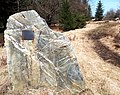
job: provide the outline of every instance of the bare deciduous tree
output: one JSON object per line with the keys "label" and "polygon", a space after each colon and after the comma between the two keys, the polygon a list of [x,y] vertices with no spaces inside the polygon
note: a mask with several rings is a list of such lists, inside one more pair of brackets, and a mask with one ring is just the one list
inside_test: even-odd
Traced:
{"label": "bare deciduous tree", "polygon": [[51,22],[54,21],[55,18],[58,13],[60,2],[59,0],[43,0],[45,1],[41,0],[36,0],[35,3],[33,10],[34,8],[42,17],[46,19],[47,23],[49,24],[53,23]]}
{"label": "bare deciduous tree", "polygon": [[120,9],[119,9],[115,11],[112,9],[110,10],[106,13],[106,14],[104,19],[107,20],[115,20],[115,18],[119,18],[120,20]]}
{"label": "bare deciduous tree", "polygon": [[112,8],[111,10],[107,12],[104,19],[107,20],[114,20],[115,18],[115,12]]}
{"label": "bare deciduous tree", "polygon": [[116,12],[115,16],[117,19],[117,16],[120,20],[120,10],[119,8]]}

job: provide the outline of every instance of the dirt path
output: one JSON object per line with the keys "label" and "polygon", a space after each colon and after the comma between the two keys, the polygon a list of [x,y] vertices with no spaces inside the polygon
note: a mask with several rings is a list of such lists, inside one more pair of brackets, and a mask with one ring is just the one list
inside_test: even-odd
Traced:
{"label": "dirt path", "polygon": [[109,63],[104,61],[96,52],[93,47],[95,45],[92,40],[88,39],[89,38],[85,35],[88,34],[90,30],[97,28],[101,24],[88,24],[86,28],[82,29],[78,29],[73,31],[65,32],[64,35],[66,35],[71,41],[73,48],[74,46],[74,51],[76,55],[79,62],[82,73],[83,73],[86,84],[87,87],[91,89],[94,93],[96,95],[120,95],[120,68]]}

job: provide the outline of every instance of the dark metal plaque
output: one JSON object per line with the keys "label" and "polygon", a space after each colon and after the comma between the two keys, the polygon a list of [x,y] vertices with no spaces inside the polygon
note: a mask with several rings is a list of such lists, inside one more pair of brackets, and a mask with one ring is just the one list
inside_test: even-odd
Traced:
{"label": "dark metal plaque", "polygon": [[22,30],[22,40],[33,40],[34,38],[34,32],[30,30]]}

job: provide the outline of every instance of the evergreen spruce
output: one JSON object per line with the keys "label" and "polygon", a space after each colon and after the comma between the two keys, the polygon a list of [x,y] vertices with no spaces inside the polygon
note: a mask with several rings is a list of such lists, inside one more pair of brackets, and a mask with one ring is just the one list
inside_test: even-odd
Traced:
{"label": "evergreen spruce", "polygon": [[64,30],[71,30],[73,25],[73,21],[72,14],[70,10],[70,8],[68,0],[62,0],[62,6],[61,6],[59,18],[61,20],[59,20],[61,28]]}
{"label": "evergreen spruce", "polygon": [[78,28],[83,28],[86,24],[86,20],[85,16],[80,15],[80,14],[75,12],[71,12],[69,2],[69,0],[62,0],[62,5],[60,11],[59,20],[60,26],[63,30],[67,31],[72,30]]}
{"label": "evergreen spruce", "polygon": [[98,5],[96,9],[95,18],[97,21],[101,21],[103,17],[103,10],[102,5],[103,7],[101,0],[98,2]]}
{"label": "evergreen spruce", "polygon": [[91,6],[89,4],[88,6],[88,20],[91,20],[92,16]]}

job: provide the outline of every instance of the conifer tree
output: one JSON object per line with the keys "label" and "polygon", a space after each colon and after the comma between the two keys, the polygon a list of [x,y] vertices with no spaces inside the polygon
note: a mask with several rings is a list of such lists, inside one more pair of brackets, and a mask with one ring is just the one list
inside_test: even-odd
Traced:
{"label": "conifer tree", "polygon": [[63,30],[68,30],[72,29],[73,24],[72,13],[71,13],[69,4],[68,0],[62,0],[62,5],[60,11],[60,16],[59,17],[60,21],[59,21],[61,26]]}
{"label": "conifer tree", "polygon": [[99,0],[97,8],[96,7],[95,19],[98,21],[102,20],[103,16],[103,7],[102,9],[103,6],[101,0]]}
{"label": "conifer tree", "polygon": [[91,20],[92,16],[91,6],[89,5],[88,4],[87,16],[87,20]]}
{"label": "conifer tree", "polygon": [[91,19],[92,16],[92,12],[91,7],[92,6],[88,5],[88,15]]}
{"label": "conifer tree", "polygon": [[75,12],[73,12],[70,7],[69,2],[69,0],[62,0],[62,5],[60,9],[60,13],[59,20],[60,25],[63,30],[68,30],[66,31],[78,28],[83,28],[86,24],[86,20],[85,16],[80,14],[81,13]]}

